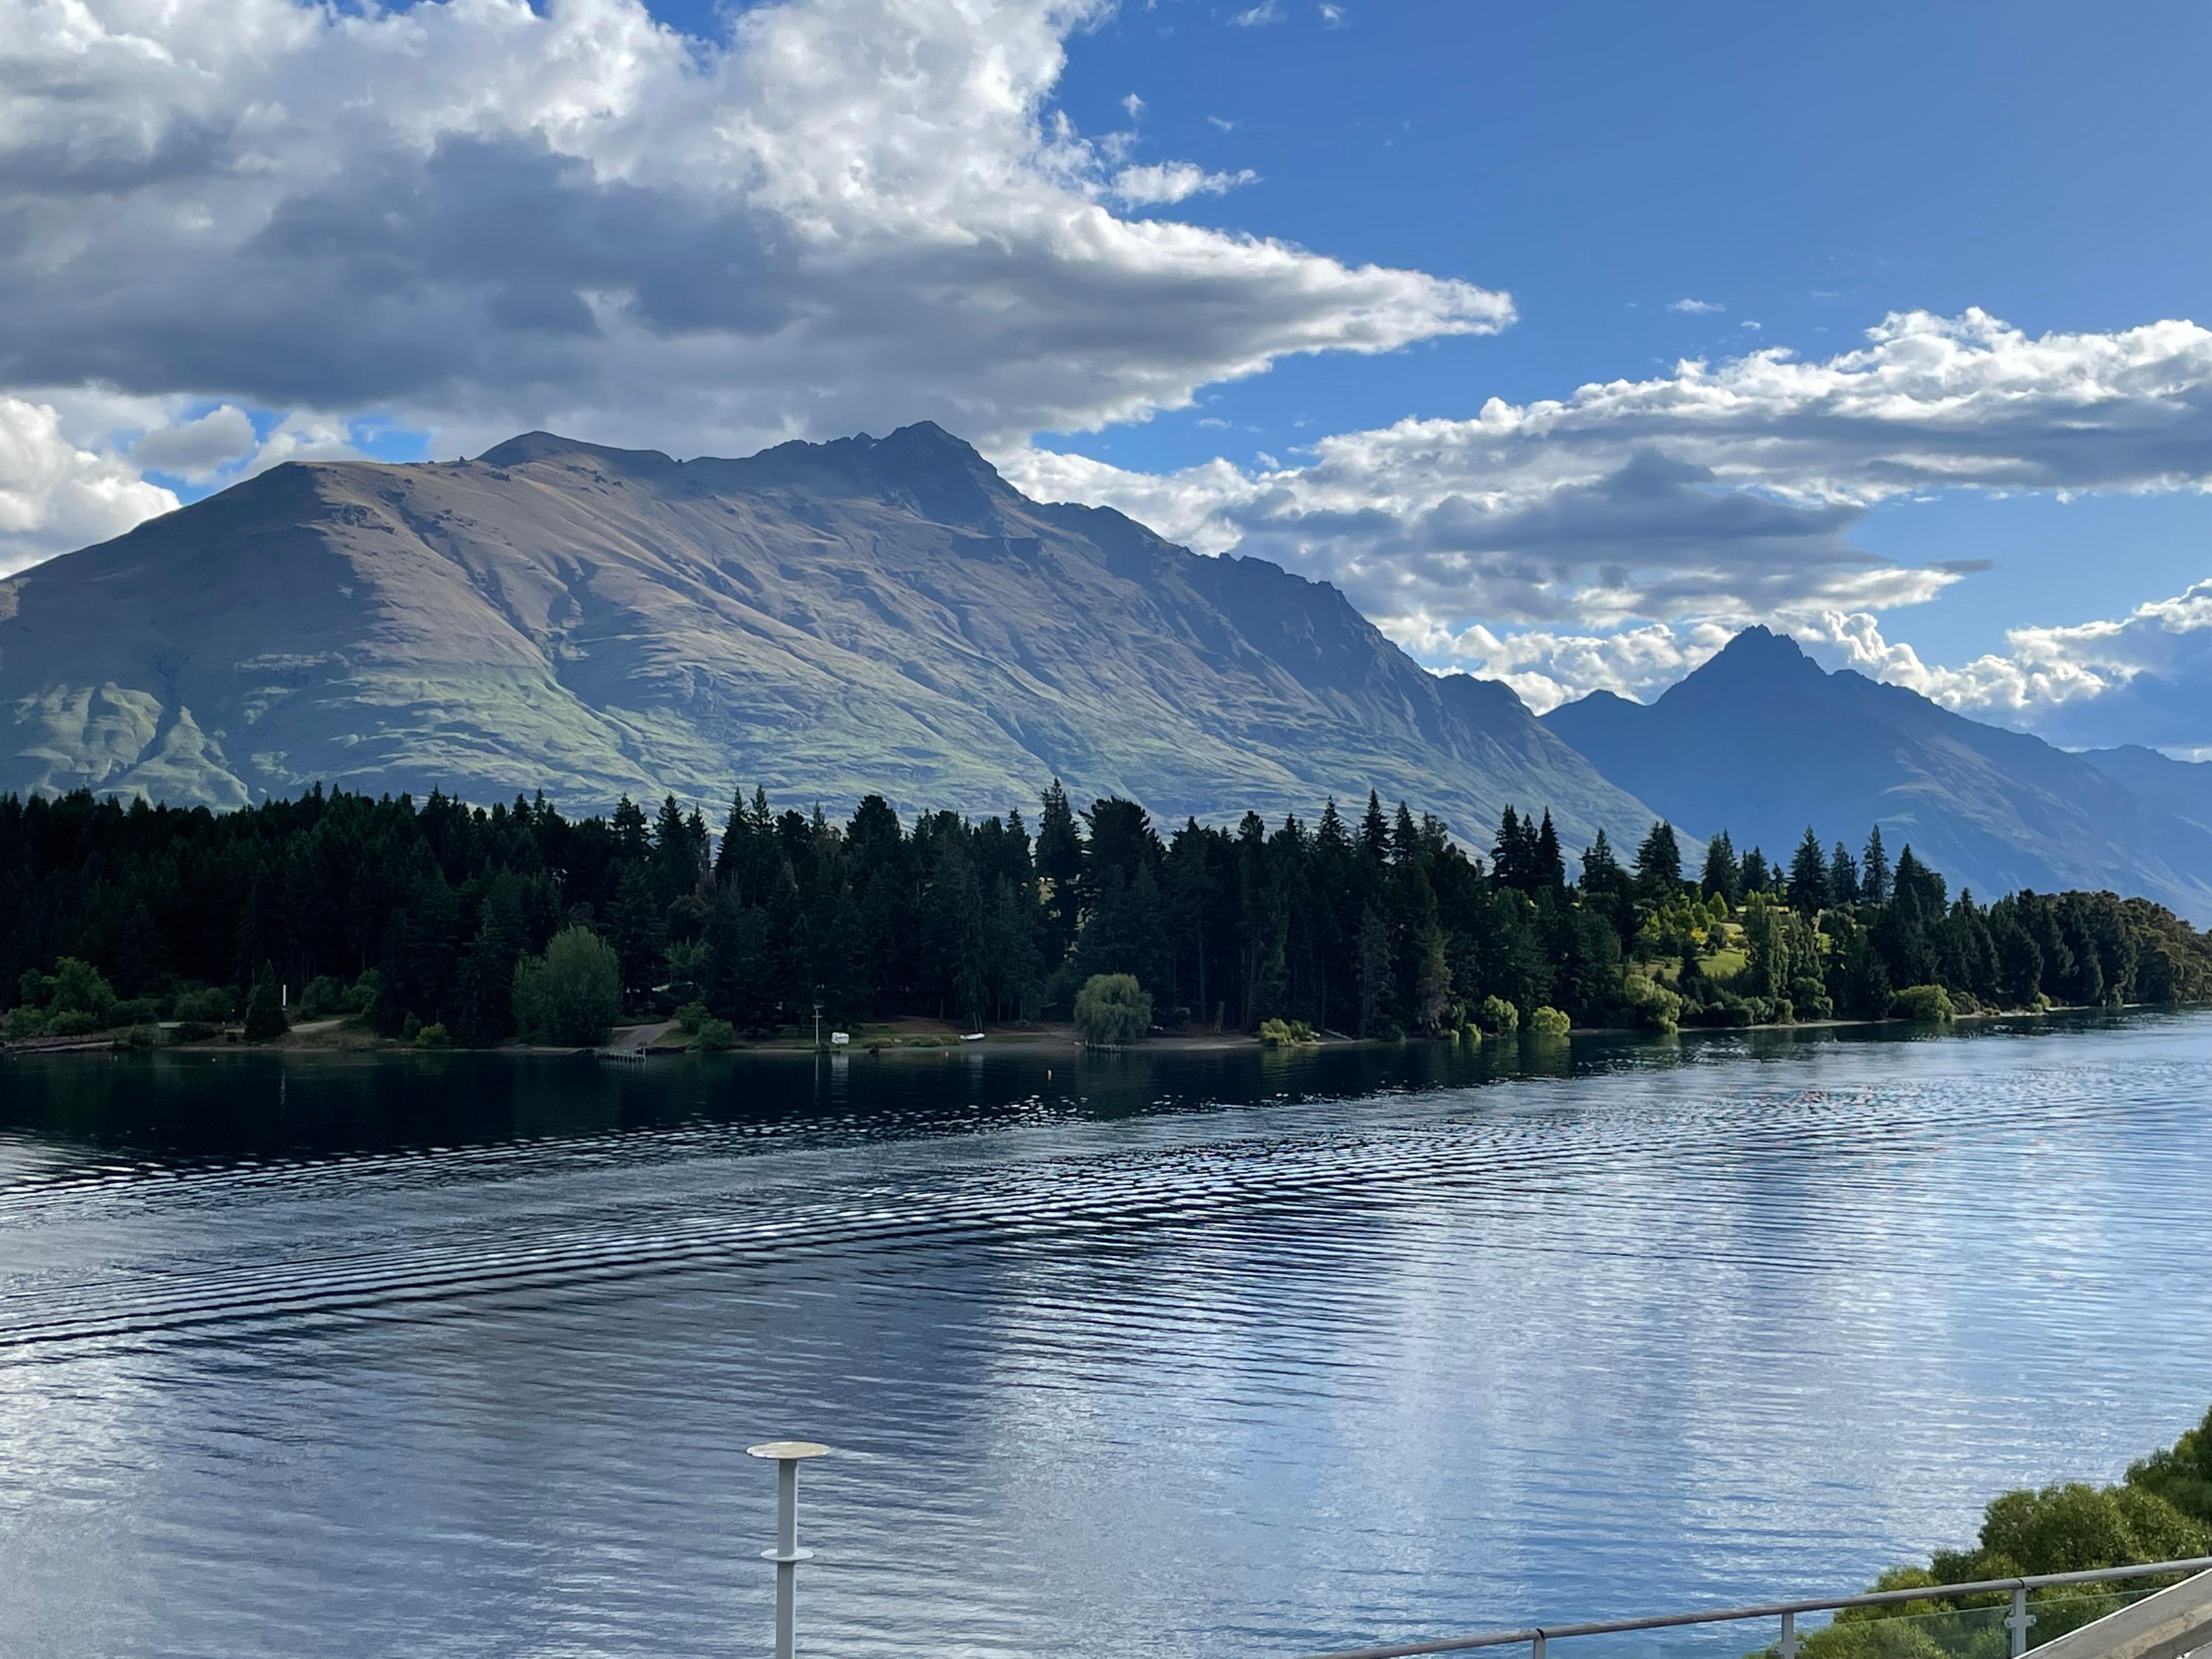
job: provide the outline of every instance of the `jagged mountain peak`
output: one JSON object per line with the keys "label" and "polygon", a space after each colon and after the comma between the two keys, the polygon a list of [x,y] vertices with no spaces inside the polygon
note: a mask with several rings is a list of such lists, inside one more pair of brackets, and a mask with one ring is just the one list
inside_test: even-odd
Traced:
{"label": "jagged mountain peak", "polygon": [[2153,896],[2189,916],[2212,916],[2212,834],[2137,793],[2088,758],[2068,754],[2030,735],[1984,725],[1942,708],[1910,689],[1824,670],[1787,636],[1752,628],[1649,706],[1596,694],[1548,712],[1542,722],[1618,782],[1680,824],[1706,836],[1725,828],[1740,849],[1759,844],[1771,855],[1794,847],[1807,828],[1855,848],[1876,823],[1894,851],[1907,842],[1932,866],[1985,896],[2017,889],[2106,888]]}
{"label": "jagged mountain peak", "polygon": [[1029,501],[958,437],[921,422],[890,433],[684,461],[526,432],[464,464],[325,464],[273,472],[17,579],[0,630],[0,788],[52,790],[80,786],[223,805],[327,784],[490,799],[541,787],[562,805],[599,808],[623,793],[719,804],[740,785],[828,802],[880,790],[899,805],[1003,811],[1058,775],[1075,794],[1130,794],[1167,818],[1315,811],[1326,795],[1363,799],[1369,787],[1437,812],[1480,843],[1505,802],[1553,809],[1565,836],[1638,836],[1650,814],[1540,726],[1506,687],[1445,684],[1413,663],[1332,589],[1257,560],[1202,558],[1115,513]]}

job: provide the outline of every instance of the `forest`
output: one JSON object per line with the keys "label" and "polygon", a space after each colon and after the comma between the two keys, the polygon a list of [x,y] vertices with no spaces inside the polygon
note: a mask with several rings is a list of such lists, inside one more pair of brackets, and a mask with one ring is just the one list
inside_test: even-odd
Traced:
{"label": "forest", "polygon": [[1438,819],[1370,798],[1354,819],[1327,803],[1313,820],[1158,829],[1139,803],[1105,798],[1079,811],[1055,781],[1034,819],[926,812],[908,823],[872,794],[843,823],[739,795],[717,836],[702,813],[667,799],[653,815],[626,799],[607,817],[566,817],[539,797],[482,809],[445,796],[380,798],[320,790],[225,813],[75,795],[0,799],[0,988],[10,1038],[169,1018],[215,1024],[246,1010],[249,1035],[282,1032],[286,1016],[354,1012],[383,1032],[483,1046],[553,1031],[565,975],[601,975],[605,1017],[691,1011],[738,1033],[917,1014],[976,1025],[1065,1018],[1095,976],[1130,975],[1150,997],[1153,1026],[1387,1036],[1506,1030],[1526,1021],[1586,1027],[1742,1025],[1837,1018],[1945,1018],[1981,1009],[2193,1001],[2212,995],[2212,945],[2191,926],[2149,902],[2103,892],[2014,893],[1984,904],[1873,830],[1853,848],[1814,835],[1778,860],[1715,835],[1693,869],[1664,822],[1624,858],[1601,833],[1571,872],[1549,816],[1506,811],[1485,853],[1456,841]]}

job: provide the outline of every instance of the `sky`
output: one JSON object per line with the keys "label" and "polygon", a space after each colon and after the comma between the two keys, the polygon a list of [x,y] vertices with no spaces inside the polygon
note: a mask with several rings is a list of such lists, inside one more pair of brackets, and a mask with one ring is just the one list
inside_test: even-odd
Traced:
{"label": "sky", "polygon": [[1753,621],[1787,629],[1817,655],[2075,747],[2135,741],[2212,757],[2212,331],[2196,323],[2212,270],[2211,131],[2198,115],[2212,15],[2194,5],[1519,6],[1407,0],[794,0],[734,8],[677,0],[435,0],[398,8],[281,0],[0,0],[0,568],[23,568],[292,458],[449,459],[532,427],[691,456],[935,420],[969,438],[1031,495],[1116,505],[1202,551],[1258,556],[1331,582],[1426,665],[1506,679],[1538,710],[1600,688],[1650,699]]}

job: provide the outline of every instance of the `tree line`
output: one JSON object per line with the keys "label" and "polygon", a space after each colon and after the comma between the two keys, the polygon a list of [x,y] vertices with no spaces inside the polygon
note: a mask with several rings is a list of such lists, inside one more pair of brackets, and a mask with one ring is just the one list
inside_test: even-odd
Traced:
{"label": "tree line", "polygon": [[91,796],[0,798],[0,991],[17,1036],[60,1018],[222,1018],[265,997],[309,1012],[354,1011],[392,1034],[434,1027],[470,1045],[507,1041],[588,973],[614,1006],[638,1013],[690,1009],[740,1030],[921,1014],[972,1024],[1065,1016],[1093,977],[1129,975],[1148,996],[1156,1024],[1391,1036],[1547,1021],[1588,1026],[1717,1024],[2201,999],[2212,994],[2212,948],[2193,927],[2149,902],[2105,893],[2012,894],[1984,906],[1874,830],[1856,853],[1808,833],[1786,864],[1715,836],[1692,878],[1671,825],[1656,823],[1626,863],[1600,833],[1572,876],[1551,817],[1506,810],[1486,855],[1457,842],[1437,818],[1370,798],[1356,818],[1328,802],[1314,819],[1159,829],[1139,803],[1108,797],[1079,811],[1057,782],[1043,792],[1036,819],[925,812],[908,823],[873,794],[843,822],[739,796],[716,836],[700,810],[623,801],[610,815],[568,818],[539,796],[482,809],[437,793],[421,801],[320,790],[222,814]]}

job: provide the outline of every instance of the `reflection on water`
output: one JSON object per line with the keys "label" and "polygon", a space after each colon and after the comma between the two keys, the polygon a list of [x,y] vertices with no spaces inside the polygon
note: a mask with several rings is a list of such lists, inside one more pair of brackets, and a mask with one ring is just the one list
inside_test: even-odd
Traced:
{"label": "reflection on water", "polygon": [[813,1652],[844,1655],[1263,1655],[1384,1636],[1854,1589],[1881,1564],[1969,1535],[1982,1498],[2002,1484],[2111,1475],[2212,1401],[2212,1017],[2138,1016],[1923,1041],[1847,1032],[1497,1048],[1115,1056],[959,1051],[838,1060],[742,1056],[627,1066],[482,1056],[55,1058],[0,1069],[0,1625],[10,1655],[739,1654],[764,1647],[771,1480],[743,1446],[802,1433],[841,1449],[807,1471],[803,1618]]}

